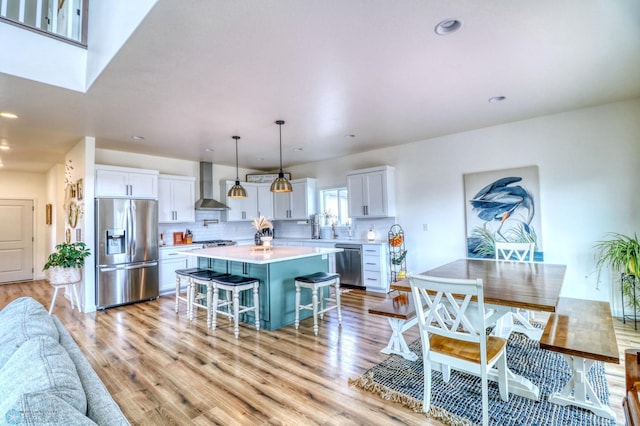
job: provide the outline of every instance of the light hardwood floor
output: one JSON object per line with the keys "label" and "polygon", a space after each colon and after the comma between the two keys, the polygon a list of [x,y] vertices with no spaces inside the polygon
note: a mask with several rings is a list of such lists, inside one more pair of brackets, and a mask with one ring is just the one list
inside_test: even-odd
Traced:
{"label": "light hardwood floor", "polygon": [[[69,301],[59,294],[54,312],[67,327],[132,424],[149,425],[195,424],[350,425],[360,424],[375,425],[405,424],[410,425],[440,424],[408,409],[348,385],[348,378],[355,378],[386,357],[378,351],[386,345],[390,332],[386,319],[367,314],[367,308],[379,303],[380,295],[353,290],[343,294],[343,326],[338,328],[336,310],[327,313],[316,338],[313,334],[311,319],[303,321],[298,332],[291,326],[273,332],[256,330],[248,325],[241,325],[239,340],[234,339],[232,325],[222,318],[216,331],[207,330],[205,312],[199,311],[197,320],[191,323],[185,319],[183,303],[177,316],[174,310],[174,298],[168,295],[152,301],[85,314],[70,309]],[[52,290],[45,280],[23,283],[0,285],[0,308],[19,296],[32,296],[48,308]],[[619,424],[625,424],[620,402],[624,392],[624,365],[606,364],[607,377],[611,393],[611,404],[617,415]],[[622,362],[625,348],[640,348],[640,333],[635,331],[633,325],[616,319],[615,325]],[[406,333],[408,342],[418,337],[417,326]]]}

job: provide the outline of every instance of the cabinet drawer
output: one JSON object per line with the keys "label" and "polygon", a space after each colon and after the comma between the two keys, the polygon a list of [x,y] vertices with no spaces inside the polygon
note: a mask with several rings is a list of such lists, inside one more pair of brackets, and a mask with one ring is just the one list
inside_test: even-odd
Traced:
{"label": "cabinet drawer", "polygon": [[364,245],[363,244],[362,249],[363,256],[375,256],[379,257],[381,252],[381,246],[379,245]]}
{"label": "cabinet drawer", "polygon": [[378,272],[381,270],[380,259],[379,257],[373,256],[369,256],[365,255],[364,257],[363,255],[363,270],[366,271],[373,271]]}
{"label": "cabinet drawer", "polygon": [[379,288],[383,287],[381,280],[381,276],[379,272],[373,271],[366,271],[366,269],[363,273],[363,285],[368,288],[371,287],[375,288]]}

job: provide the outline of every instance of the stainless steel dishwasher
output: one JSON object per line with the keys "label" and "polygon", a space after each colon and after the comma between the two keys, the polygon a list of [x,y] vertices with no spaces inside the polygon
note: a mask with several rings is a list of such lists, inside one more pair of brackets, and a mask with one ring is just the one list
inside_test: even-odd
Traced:
{"label": "stainless steel dishwasher", "polygon": [[362,277],[362,245],[358,244],[339,243],[334,246],[344,250],[335,254],[336,272],[340,274],[340,284],[343,285],[364,288]]}

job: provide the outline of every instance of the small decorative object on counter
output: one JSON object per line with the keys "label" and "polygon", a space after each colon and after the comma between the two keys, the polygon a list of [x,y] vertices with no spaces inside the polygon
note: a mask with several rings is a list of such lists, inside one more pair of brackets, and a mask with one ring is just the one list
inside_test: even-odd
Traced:
{"label": "small decorative object on counter", "polygon": [[267,219],[263,216],[258,217],[253,220],[253,225],[257,232],[254,237],[254,241],[255,245],[262,245],[263,243],[262,237],[267,236],[271,237],[273,228],[273,224]]}
{"label": "small decorative object on counter", "polygon": [[161,232],[159,242],[159,246],[164,246],[164,237],[162,233]]}
{"label": "small decorative object on counter", "polygon": [[193,240],[193,236],[191,231],[188,229],[186,229],[185,238],[185,244],[192,244]]}
{"label": "small decorative object on counter", "polygon": [[173,235],[173,244],[175,245],[179,245],[184,244],[183,232],[174,232]]}
{"label": "small decorative object on counter", "polygon": [[375,239],[375,233],[373,227],[373,225],[369,230],[367,234],[367,239],[369,242],[373,242]]}
{"label": "small decorative object on counter", "polygon": [[404,232],[400,225],[394,224],[390,229],[388,233],[390,267],[391,275],[391,282],[393,283],[406,278],[406,259],[407,251],[405,248],[405,243]]}

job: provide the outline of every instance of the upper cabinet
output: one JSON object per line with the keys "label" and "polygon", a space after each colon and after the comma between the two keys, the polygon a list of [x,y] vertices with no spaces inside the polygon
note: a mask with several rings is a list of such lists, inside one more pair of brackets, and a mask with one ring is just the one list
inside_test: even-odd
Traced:
{"label": "upper cabinet", "polygon": [[289,193],[273,193],[274,220],[307,220],[311,214],[316,212],[316,179],[312,178],[291,180],[293,191]]}
{"label": "upper cabinet", "polygon": [[395,203],[394,180],[395,169],[390,166],[381,166],[372,168],[351,171],[347,173],[348,207],[350,218],[392,217],[395,216]]}
{"label": "upper cabinet", "polygon": [[225,212],[227,221],[251,221],[257,214],[257,189],[255,185],[251,183],[241,183],[247,194],[247,198],[235,198],[227,197],[228,192],[234,185],[236,181],[225,181],[221,187],[224,203],[230,208]]}
{"label": "upper cabinet", "polygon": [[158,199],[158,171],[114,166],[96,165],[95,194],[96,197],[113,197]]}
{"label": "upper cabinet", "polygon": [[164,175],[159,175],[158,180],[158,215],[160,223],[176,223],[195,222],[195,211],[194,207],[195,201],[195,177]]}
{"label": "upper cabinet", "polygon": [[229,208],[226,212],[226,221],[250,221],[262,215],[269,219],[273,218],[273,195],[270,191],[270,183],[258,183],[240,182],[247,193],[247,198],[231,198],[226,196],[231,187],[235,184],[235,181],[225,181],[222,187],[225,203]]}
{"label": "upper cabinet", "polygon": [[271,183],[256,183],[257,191],[257,212],[258,216],[263,216],[270,219],[274,218],[274,195],[271,191]]}

